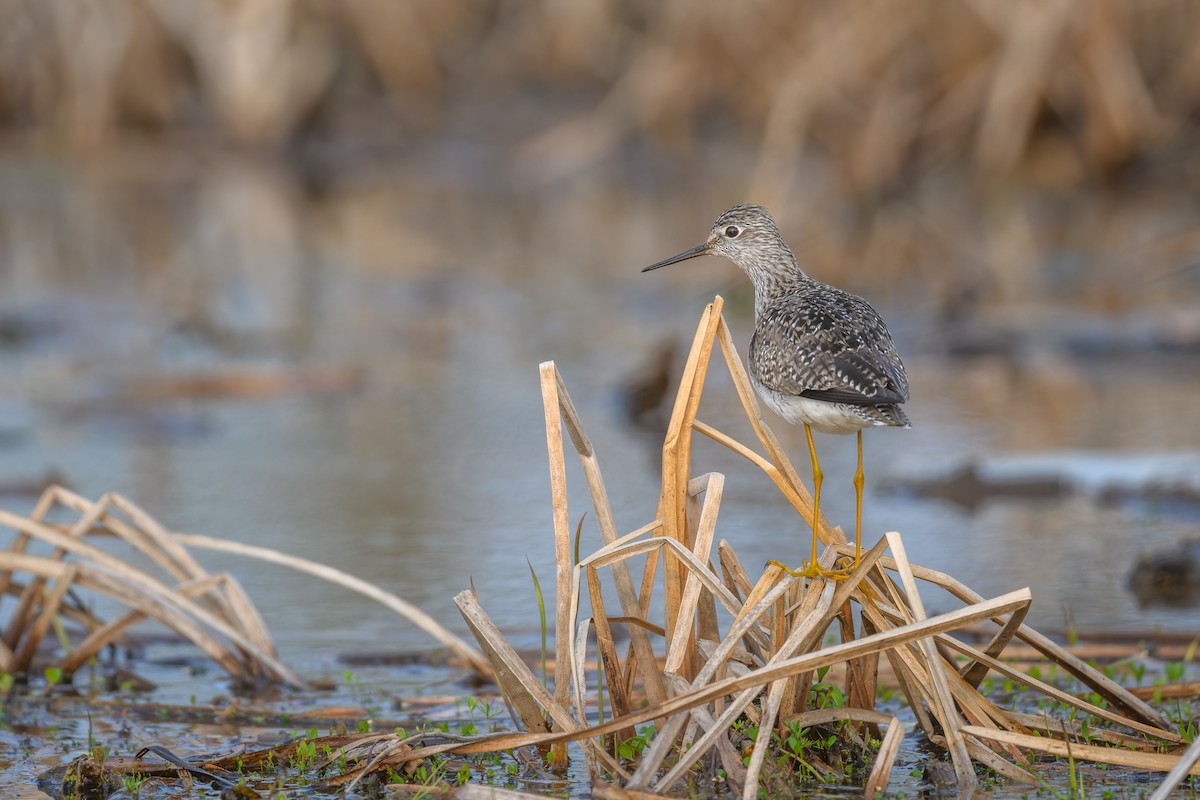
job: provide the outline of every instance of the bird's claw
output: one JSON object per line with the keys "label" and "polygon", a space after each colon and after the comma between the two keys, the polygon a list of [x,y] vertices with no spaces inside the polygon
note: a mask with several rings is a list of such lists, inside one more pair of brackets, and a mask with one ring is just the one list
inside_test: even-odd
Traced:
{"label": "bird's claw", "polygon": [[849,567],[828,569],[813,561],[805,561],[799,569],[794,569],[777,560],[767,560],[767,566],[776,566],[792,577],[803,578],[822,578],[834,580],[842,580],[848,577],[854,570],[855,564]]}

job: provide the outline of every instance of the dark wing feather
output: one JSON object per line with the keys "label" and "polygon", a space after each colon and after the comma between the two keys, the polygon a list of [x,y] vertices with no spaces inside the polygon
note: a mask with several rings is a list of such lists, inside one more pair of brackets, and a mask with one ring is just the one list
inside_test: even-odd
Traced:
{"label": "dark wing feather", "polygon": [[877,312],[862,299],[831,287],[822,286],[802,293],[786,296],[767,307],[751,342],[750,353],[751,369],[762,384],[779,392],[833,402],[870,406],[892,405],[905,402],[909,397],[907,377],[891,336]]}

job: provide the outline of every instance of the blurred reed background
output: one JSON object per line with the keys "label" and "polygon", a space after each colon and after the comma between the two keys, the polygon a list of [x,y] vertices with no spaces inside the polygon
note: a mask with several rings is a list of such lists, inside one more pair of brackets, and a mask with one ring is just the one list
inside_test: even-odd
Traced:
{"label": "blurred reed background", "polygon": [[[656,228],[709,219],[727,197],[762,202],[810,237],[803,260],[830,282],[887,286],[914,281],[949,314],[980,304],[1044,298],[1110,312],[1194,294],[1197,287],[1200,77],[1200,9],[1186,0],[995,0],[838,3],[751,0],[733,7],[713,0],[538,2],[403,0],[224,0],[122,0],[95,5],[62,0],[4,0],[0,5],[0,114],[7,153],[61,154],[85,169],[164,171],[171,162],[163,147],[269,154],[301,169],[309,193],[346,183],[398,153],[436,150],[494,196],[516,194],[543,216],[562,215],[563,184],[586,180],[595,196],[582,215],[594,230],[649,207],[613,192],[662,197],[700,177],[711,188],[657,214]],[[479,227],[444,211],[434,225]],[[651,254],[642,222],[634,264]],[[427,205],[445,201],[423,186]]]}

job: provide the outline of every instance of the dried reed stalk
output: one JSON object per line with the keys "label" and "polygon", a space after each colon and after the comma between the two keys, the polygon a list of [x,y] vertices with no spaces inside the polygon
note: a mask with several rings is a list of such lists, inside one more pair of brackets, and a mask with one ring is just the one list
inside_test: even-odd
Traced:
{"label": "dried reed stalk", "polygon": [[[161,566],[178,567],[174,559],[157,544],[153,531],[125,524],[109,524],[118,508],[111,493],[92,503],[60,487],[49,487],[29,518],[0,509],[0,523],[19,532],[10,551],[0,554],[0,569],[5,570],[7,587],[12,590],[11,573],[23,569],[35,576],[20,594],[5,639],[9,647],[22,640],[24,659],[14,663],[19,670],[28,670],[34,651],[61,599],[59,592],[45,593],[46,564],[65,563],[70,554],[71,579],[76,586],[105,594],[187,637],[236,678],[252,682],[263,679],[280,680],[300,687],[306,683],[279,661],[257,614],[245,613],[244,595],[231,577],[208,585],[194,599],[153,575],[83,540],[86,535],[104,531],[120,538]],[[56,506],[79,513],[79,519],[67,526],[51,526],[40,521]],[[47,559],[26,557],[24,550],[35,538],[54,546]],[[80,649],[64,664],[75,668],[96,653],[95,649]],[[188,580],[198,577],[174,567],[167,570],[171,579],[188,573]],[[88,648],[103,646],[105,639],[90,639]]]}
{"label": "dried reed stalk", "polygon": [[[492,660],[497,680],[507,699],[518,712],[528,731],[547,734],[552,730],[543,717],[543,711],[553,720],[558,730],[576,731],[580,727],[570,715],[565,704],[558,703],[557,698],[552,698],[491,621],[470,591],[464,591],[454,598],[468,625]],[[609,767],[616,770],[615,763],[610,762]]]}
{"label": "dried reed stalk", "polygon": [[369,598],[390,609],[411,622],[431,637],[442,643],[480,675],[490,675],[491,667],[487,658],[460,637],[448,630],[421,609],[398,596],[354,576],[329,566],[267,548],[200,535],[175,532],[170,537],[173,542],[195,548],[227,552],[276,564],[320,578],[324,581],[342,586]]}
{"label": "dried reed stalk", "polygon": [[[661,535],[674,540],[687,549],[691,549],[686,516],[686,491],[690,476],[691,426],[696,417],[700,394],[691,388],[703,384],[723,301],[718,297],[702,314],[689,355],[684,367],[680,390],[677,395],[662,450],[662,491],[660,497],[658,518],[664,522]],[[669,642],[675,642],[684,585],[686,579],[678,562],[668,555],[664,560],[664,571],[666,618],[665,628]],[[683,653],[685,661],[681,666],[686,676],[690,676],[691,631],[685,634]]]}
{"label": "dried reed stalk", "polygon": [[[47,488],[27,518],[0,509],[0,523],[18,532],[9,549],[0,554],[0,596],[16,595],[17,603],[0,646],[0,669],[12,672],[29,672],[41,641],[57,616],[80,621],[89,632],[57,664],[68,677],[142,619],[153,618],[188,639],[235,678],[249,683],[268,679],[303,687],[304,681],[278,660],[264,621],[240,583],[229,574],[209,574],[194,557],[188,547],[219,550],[283,565],[356,590],[391,608],[452,649],[463,661],[482,674],[491,674],[490,662],[481,653],[406,601],[330,567],[271,550],[208,537],[171,532],[133,502],[113,492],[91,501],[59,486]],[[73,590],[107,594],[130,610],[109,621],[98,620],[69,597]],[[112,535],[145,556],[159,574],[128,563],[98,546],[104,535]],[[58,508],[78,515],[70,524],[46,524],[45,519]],[[35,539],[53,546],[49,556],[32,556],[25,552]],[[25,585],[15,579],[17,572],[32,577]]]}
{"label": "dried reed stalk", "polygon": [[[1159,730],[1167,728],[1166,720],[1134,692],[1121,686],[1097,669],[1040,633],[1016,620],[1009,620],[1002,628],[1002,632],[1015,627],[1014,636],[1032,646],[1048,659],[1059,665],[1072,675],[1111,703],[1126,710],[1136,719]],[[911,566],[914,576],[939,586],[958,599],[969,603],[978,602],[982,597],[948,574],[916,565]],[[885,569],[896,569],[896,561],[885,557],[880,562]],[[852,554],[852,549],[839,545],[836,550],[844,556]]]}
{"label": "dried reed stalk", "polygon": [[[1101,747],[1075,742],[1070,742],[1046,736],[1034,736],[990,728],[963,725],[963,733],[983,739],[1011,743],[1024,749],[1048,753],[1052,755],[1158,772],[1169,771],[1182,763],[1186,764],[1182,756],[1151,752],[1130,751],[1119,747]],[[1200,775],[1200,768],[1191,757],[1186,773]]]}

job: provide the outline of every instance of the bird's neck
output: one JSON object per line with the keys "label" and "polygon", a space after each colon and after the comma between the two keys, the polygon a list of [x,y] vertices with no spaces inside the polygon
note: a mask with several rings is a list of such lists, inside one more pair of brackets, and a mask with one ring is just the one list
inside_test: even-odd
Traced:
{"label": "bird's neck", "polygon": [[755,319],[761,319],[767,308],[778,299],[820,284],[802,271],[794,257],[781,263],[772,264],[770,268],[747,270],[754,286],[755,296]]}

